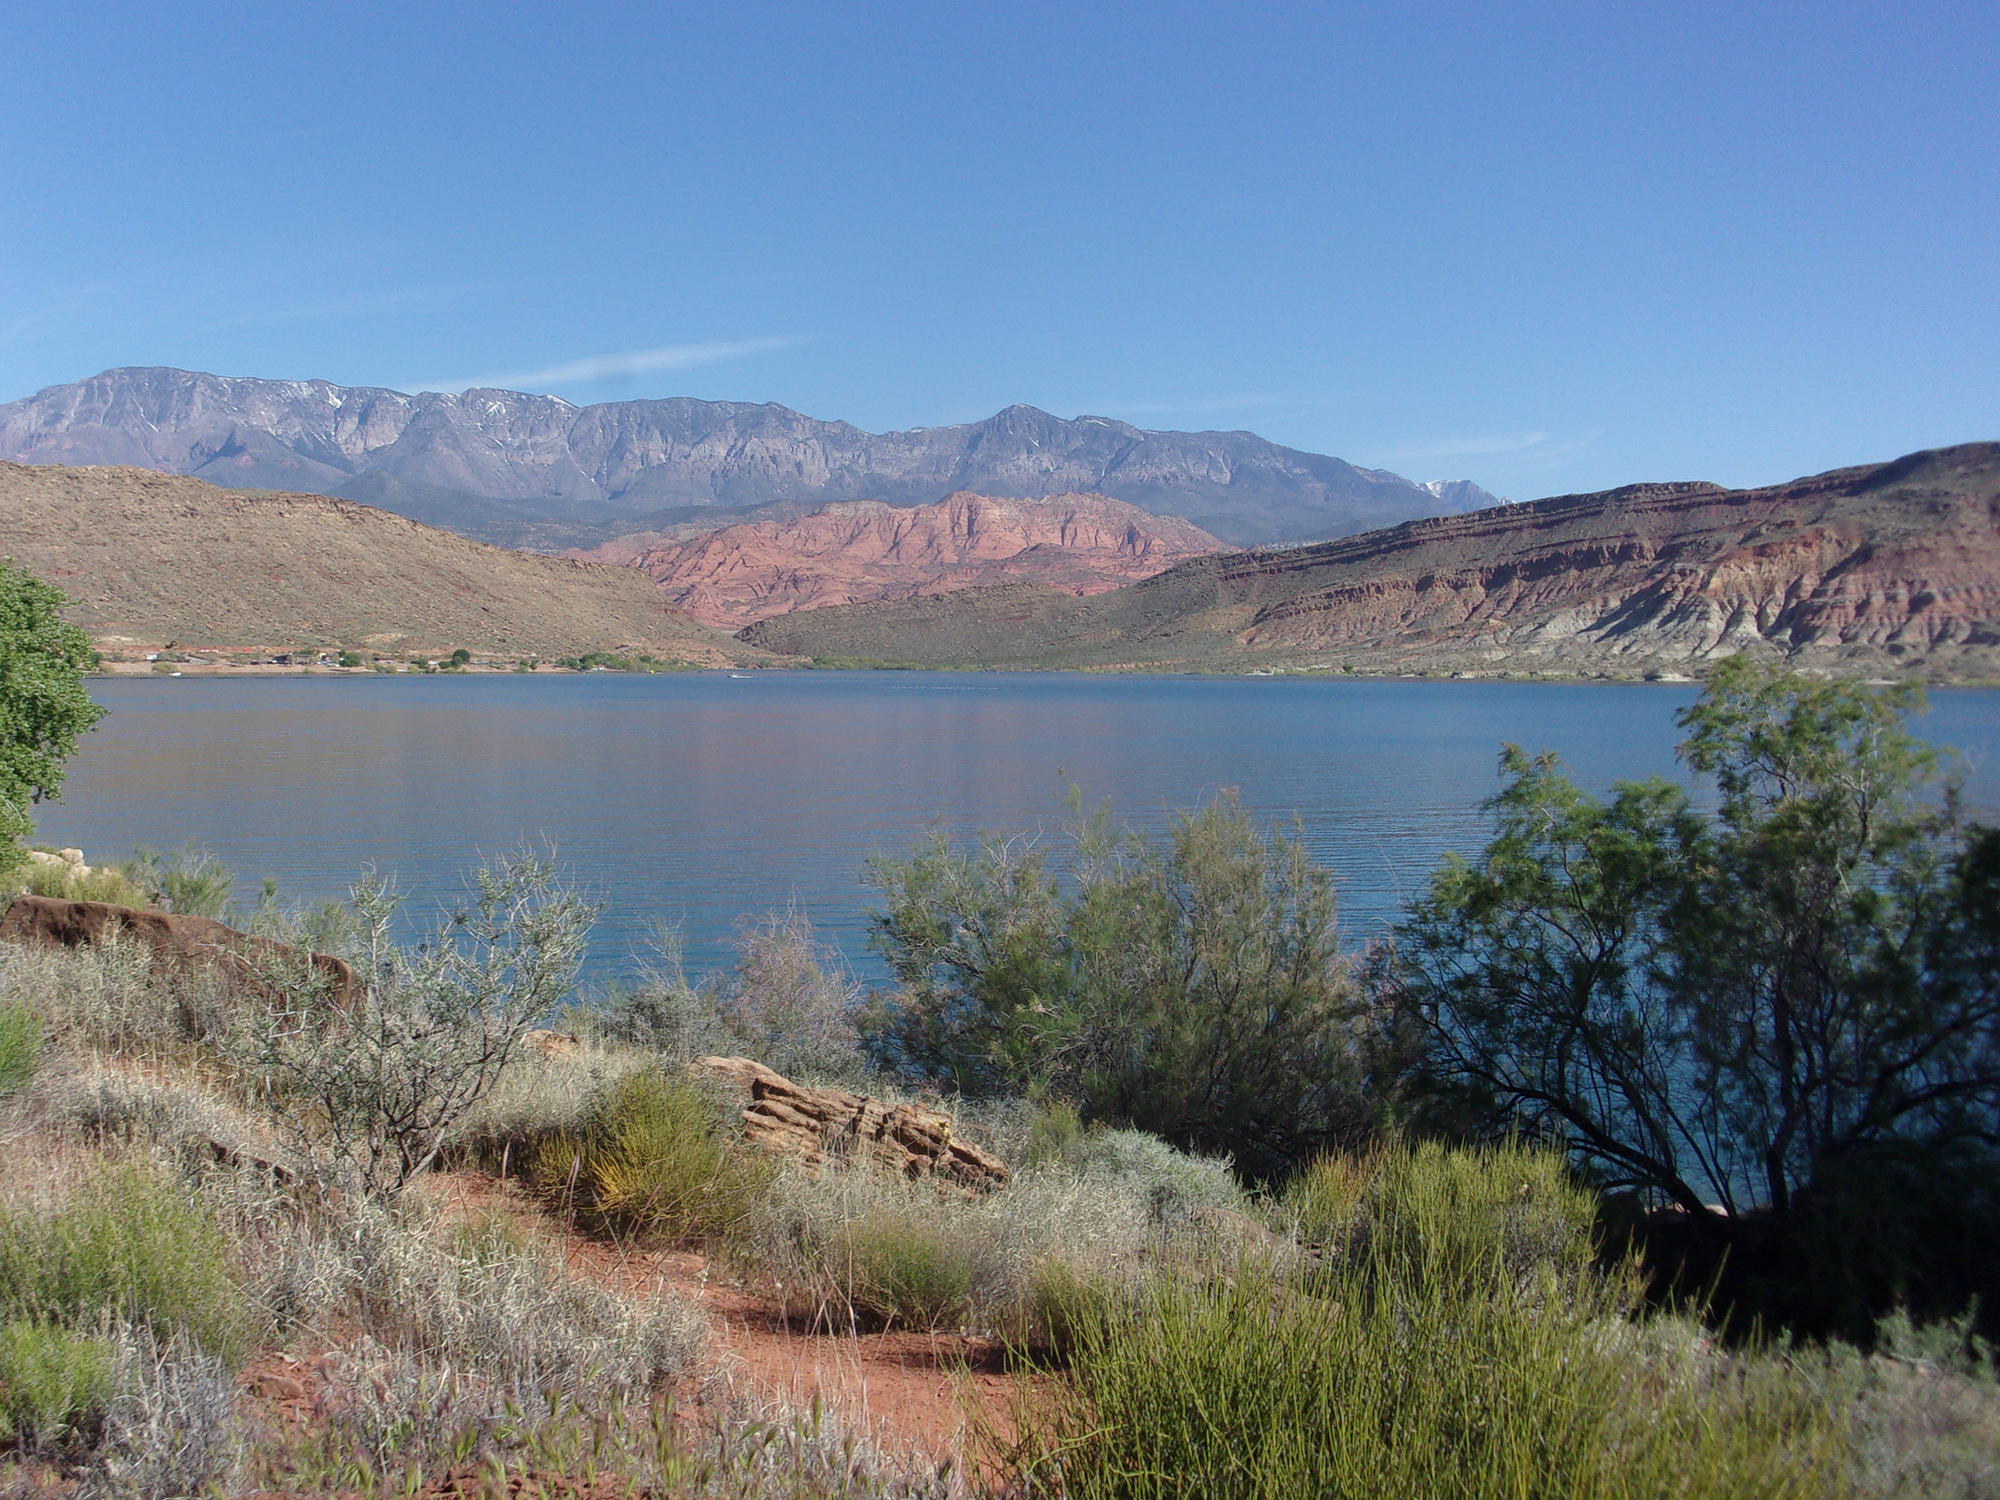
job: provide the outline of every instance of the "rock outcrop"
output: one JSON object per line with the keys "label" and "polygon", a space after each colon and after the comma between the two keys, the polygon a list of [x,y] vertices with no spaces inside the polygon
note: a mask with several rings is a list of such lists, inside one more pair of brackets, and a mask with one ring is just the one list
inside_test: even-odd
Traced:
{"label": "rock outcrop", "polygon": [[1504,506],[1300,548],[1193,559],[1146,581],[1091,598],[1066,598],[1028,584],[814,611],[766,621],[743,632],[743,640],[790,653],[975,665],[1311,668],[1376,672],[1537,673],[1623,677],[1696,675],[1705,663],[1739,651],[1808,669],[1866,675],[1917,672],[1935,681],[2000,676],[2000,443],[1976,443],[1746,491],[1699,483],[1654,484]]}
{"label": "rock outcrop", "polygon": [[24,895],[16,897],[0,919],[0,940],[39,946],[74,948],[115,940],[139,942],[151,951],[154,965],[207,970],[253,990],[266,990],[271,977],[296,971],[308,958],[330,1001],[344,1006],[356,992],[357,976],[348,962],[329,955],[307,954],[286,944],[250,935],[208,918],[127,907],[111,903]]}
{"label": "rock outcrop", "polygon": [[745,1140],[762,1149],[816,1166],[830,1160],[864,1161],[891,1170],[910,1180],[923,1180],[974,1192],[990,1191],[1008,1181],[1008,1168],[996,1158],[956,1136],[950,1115],[909,1104],[892,1105],[841,1090],[800,1086],[750,1058],[710,1056],[693,1062],[691,1070],[736,1089],[742,1099]]}
{"label": "rock outcrop", "polygon": [[1018,500],[959,493],[933,505],[902,509],[877,501],[838,502],[801,518],[737,525],[630,554],[619,542],[568,557],[640,567],[678,608],[702,623],[732,632],[773,616],[831,605],[914,597],[1013,581],[1034,581],[1083,597],[1155,575],[1184,560],[1224,550],[1218,539],[1179,518],[1158,516],[1101,495],[1068,494],[1042,500]]}

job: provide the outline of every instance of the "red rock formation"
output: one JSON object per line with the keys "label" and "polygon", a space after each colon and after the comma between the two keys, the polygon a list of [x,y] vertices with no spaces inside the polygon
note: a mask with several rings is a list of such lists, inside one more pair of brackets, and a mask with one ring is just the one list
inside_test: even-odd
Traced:
{"label": "red rock formation", "polygon": [[702,623],[732,631],[783,613],[881,599],[903,599],[1002,582],[1035,581],[1077,596],[1100,593],[1159,573],[1183,560],[1223,550],[1221,542],[1183,519],[1157,516],[1100,495],[1070,494],[1035,500],[995,498],[960,492],[934,504],[902,509],[877,501],[837,502],[796,520],[748,523],[637,551],[623,537],[591,552],[564,555],[643,568],[673,602]]}
{"label": "red rock formation", "polygon": [[15,898],[0,920],[0,940],[51,947],[77,947],[102,943],[109,937],[139,941],[152,951],[154,964],[207,968],[253,988],[262,988],[270,976],[296,965],[307,956],[332,1001],[341,1005],[353,994],[356,978],[352,967],[341,959],[321,954],[304,955],[290,946],[247,934],[212,919],[128,907],[111,903],[23,895]]}

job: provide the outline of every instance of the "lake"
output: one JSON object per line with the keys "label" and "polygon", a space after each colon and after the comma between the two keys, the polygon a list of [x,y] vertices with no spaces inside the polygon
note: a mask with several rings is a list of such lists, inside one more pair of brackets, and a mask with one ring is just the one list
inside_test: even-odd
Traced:
{"label": "lake", "polygon": [[[194,841],[233,868],[246,902],[266,875],[299,901],[342,895],[365,863],[394,874],[424,912],[461,889],[461,872],[481,856],[529,841],[551,842],[578,879],[608,903],[592,944],[596,976],[628,971],[660,922],[679,923],[696,972],[726,963],[736,920],[796,903],[867,978],[881,974],[864,952],[870,893],[858,878],[871,853],[905,854],[934,822],[954,832],[1060,830],[1062,774],[1143,827],[1232,786],[1259,815],[1301,820],[1311,851],[1339,880],[1344,941],[1353,947],[1382,932],[1446,849],[1476,850],[1502,741],[1558,750],[1580,781],[1599,791],[1621,776],[1676,775],[1674,714],[1695,699],[1693,687],[1036,674],[765,672],[750,674],[98,679],[91,691],[111,712],[72,762],[64,803],[38,809],[39,841],[82,848],[93,862]],[[1918,732],[1963,751],[1969,804],[1988,818],[2000,813],[2000,690],[1939,690]]]}

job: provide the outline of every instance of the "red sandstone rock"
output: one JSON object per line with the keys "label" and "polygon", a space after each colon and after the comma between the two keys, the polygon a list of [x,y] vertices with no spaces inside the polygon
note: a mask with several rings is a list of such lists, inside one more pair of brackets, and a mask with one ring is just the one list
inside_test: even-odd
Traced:
{"label": "red sandstone rock", "polygon": [[[300,963],[299,949],[245,933],[209,918],[127,907],[111,903],[23,895],[15,898],[0,920],[0,940],[52,947],[78,947],[101,943],[111,934],[144,943],[154,954],[154,963],[209,968],[254,987],[264,986],[269,975]],[[335,1004],[346,1004],[358,983],[352,967],[341,959],[313,953],[309,958]]]}
{"label": "red sandstone rock", "polygon": [[836,502],[799,519],[735,525],[682,541],[635,549],[626,538],[568,557],[640,567],[691,617],[731,632],[770,617],[804,609],[889,598],[901,599],[1011,581],[1038,581],[1075,595],[1097,594],[1157,574],[1186,559],[1224,550],[1221,542],[1181,518],[1157,516],[1101,495],[1071,494],[1032,500],[994,498],[960,492],[932,505],[901,509],[879,501]]}

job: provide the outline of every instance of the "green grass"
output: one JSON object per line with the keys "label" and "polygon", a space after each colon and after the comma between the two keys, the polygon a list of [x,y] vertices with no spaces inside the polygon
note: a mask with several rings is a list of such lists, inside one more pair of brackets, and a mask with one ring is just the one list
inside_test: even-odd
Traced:
{"label": "green grass", "polygon": [[31,1448],[50,1448],[64,1441],[77,1427],[102,1414],[112,1393],[113,1356],[103,1340],[45,1324],[12,1321],[0,1327],[0,1439]]}
{"label": "green grass", "polygon": [[255,1330],[251,1308],[230,1274],[231,1250],[221,1229],[173,1180],[130,1166],[104,1171],[78,1189],[64,1209],[47,1218],[19,1212],[0,1220],[0,1318],[79,1329],[97,1328],[103,1321],[149,1323],[161,1331],[182,1327],[208,1352],[229,1357],[243,1352]]}
{"label": "green grass", "polygon": [[31,1008],[18,1003],[0,1003],[0,1094],[10,1093],[23,1087],[33,1075],[42,1047],[42,1026],[40,1018]]}
{"label": "green grass", "polygon": [[527,1150],[529,1178],[542,1202],[596,1231],[657,1242],[691,1241],[727,1233],[750,1211],[773,1170],[724,1140],[717,1106],[706,1092],[690,1080],[649,1068],[624,1075],[606,1087],[588,1109],[580,1129],[555,1133]]}
{"label": "green grass", "polygon": [[844,1227],[828,1255],[828,1264],[859,1321],[880,1326],[928,1330],[958,1325],[970,1306],[975,1276],[974,1259],[961,1229],[917,1208],[871,1213]]}
{"label": "green grass", "polygon": [[1634,1320],[1626,1282],[1591,1270],[1588,1202],[1556,1157],[1511,1146],[1461,1151],[1426,1145],[1322,1162],[1295,1184],[1288,1206],[1324,1247],[1318,1265],[1251,1255],[1201,1276],[1152,1275],[1116,1293],[1051,1266],[1020,1343],[1063,1354],[1069,1377],[1023,1385],[1014,1446],[992,1443],[993,1455],[1025,1494],[1080,1500],[1151,1497],[1490,1497],[1605,1500],[1714,1495],[1780,1497],[1836,1494],[1842,1427],[1837,1409],[1785,1361],[1706,1354],[1685,1323],[1663,1323],[1656,1335]]}

